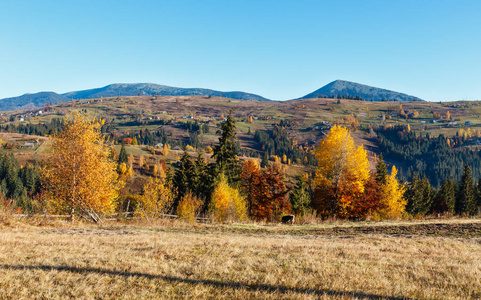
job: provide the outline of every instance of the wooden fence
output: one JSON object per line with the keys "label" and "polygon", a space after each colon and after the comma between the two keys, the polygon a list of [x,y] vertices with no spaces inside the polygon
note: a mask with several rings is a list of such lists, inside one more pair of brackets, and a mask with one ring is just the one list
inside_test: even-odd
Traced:
{"label": "wooden fence", "polygon": [[[122,213],[117,213],[106,215],[104,215],[105,219],[103,220],[112,221],[118,221],[128,219],[126,220],[137,219],[143,219],[139,216],[135,216],[135,212],[120,212]],[[54,218],[61,219],[71,219],[73,215],[54,215],[42,214],[38,215],[20,214],[12,214],[13,217],[24,218],[32,217],[51,218],[56,219]],[[167,219],[176,219],[180,218],[176,215],[168,214],[161,214],[156,218]],[[207,223],[211,221],[211,219],[202,217],[196,217],[196,221],[199,222]]]}

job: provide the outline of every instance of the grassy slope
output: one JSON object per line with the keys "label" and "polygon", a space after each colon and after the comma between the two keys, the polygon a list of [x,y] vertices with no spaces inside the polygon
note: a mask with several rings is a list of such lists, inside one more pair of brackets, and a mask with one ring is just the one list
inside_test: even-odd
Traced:
{"label": "grassy slope", "polygon": [[[243,147],[257,148],[252,134],[258,129],[269,129],[272,125],[282,119],[294,121],[294,126],[289,131],[290,136],[301,144],[317,144],[328,131],[316,129],[315,125],[323,121],[333,123],[352,114],[357,117],[360,124],[365,127],[371,124],[381,124],[381,114],[387,115],[399,108],[400,102],[370,102],[347,100],[341,100],[339,105],[335,99],[310,99],[279,102],[263,102],[232,100],[218,97],[186,96],[175,97],[171,96],[144,96],[136,97],[106,98],[101,103],[84,100],[53,105],[54,111],[26,120],[33,123],[48,122],[51,118],[66,115],[71,109],[85,109],[93,116],[110,120],[117,124],[117,133],[144,129],[155,130],[162,127],[172,139],[188,141],[189,133],[174,125],[159,126],[154,124],[127,126],[136,116],[158,118],[165,120],[172,119],[183,122],[191,115],[197,115],[201,120],[209,121],[210,133],[204,136],[204,143],[213,144],[217,142],[216,132],[216,124],[222,120],[222,116],[228,114],[230,109],[234,109],[234,115],[237,120],[238,136]],[[481,130],[481,102],[455,102],[461,106],[450,107],[451,103],[411,102],[403,102],[403,109],[409,112],[416,110],[419,114],[419,118],[406,120],[398,117],[386,120],[386,124],[409,124],[411,129],[436,136],[441,133],[453,137],[460,128],[467,129],[463,121],[472,121],[470,128]],[[374,167],[375,163],[374,155],[378,152],[376,143],[363,131],[358,130],[352,133],[356,143],[364,145],[368,150],[368,157]],[[434,112],[444,115],[447,111],[462,125],[454,128],[448,128],[445,123],[430,123]],[[16,151],[17,157],[22,161],[33,161],[33,151]],[[258,117],[270,117],[276,120],[255,120],[252,124],[240,121],[250,115]],[[289,179],[300,171],[296,168],[287,167],[287,174]],[[150,155],[141,149],[132,147],[132,153],[136,155]],[[163,157],[154,157],[152,161],[163,159],[171,160],[177,157],[178,153]],[[10,114],[19,114],[25,112],[8,112],[3,122],[9,119]],[[48,152],[47,146],[37,154]],[[252,135],[247,135],[250,126]],[[422,121],[428,123],[423,126]]]}
{"label": "grassy slope", "polygon": [[[11,225],[0,227],[0,298],[119,298],[198,298],[277,299],[281,298],[344,299],[400,299],[405,297],[423,299],[472,299],[481,297],[481,249],[479,228],[470,236],[445,237],[442,233],[427,237],[423,231],[407,234],[392,234],[386,231],[376,233],[344,234],[323,233],[323,230],[343,229],[396,228],[409,227],[415,224],[427,226],[433,225],[433,221],[402,222],[325,224],[297,226],[265,225],[188,225],[170,222],[156,225],[133,225],[111,224],[102,227],[82,225],[32,226],[10,220]],[[444,226],[480,225],[479,220],[449,220],[442,222]]]}

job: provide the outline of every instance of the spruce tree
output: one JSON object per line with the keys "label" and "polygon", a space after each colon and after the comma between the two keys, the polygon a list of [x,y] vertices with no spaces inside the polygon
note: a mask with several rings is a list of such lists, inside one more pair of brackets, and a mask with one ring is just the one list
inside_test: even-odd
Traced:
{"label": "spruce tree", "polygon": [[459,214],[467,214],[472,215],[476,214],[476,200],[474,186],[469,166],[466,164],[464,168],[464,174],[463,174],[459,185],[459,189],[458,194],[456,200],[456,212]]}
{"label": "spruce tree", "polygon": [[296,185],[289,195],[289,200],[291,204],[292,211],[296,214],[303,215],[310,211],[311,200],[311,196],[308,190],[308,186],[306,182],[301,175],[298,180]]}
{"label": "spruce tree", "polygon": [[479,207],[481,207],[481,178],[479,178],[477,183],[476,186],[476,205]]}
{"label": "spruce tree", "polygon": [[180,199],[190,191],[192,192],[195,181],[195,176],[194,163],[187,152],[188,151],[184,151],[184,154],[180,160],[179,165],[175,170],[173,178],[173,183],[174,187],[177,192],[177,196],[174,202],[174,208],[175,210]]}
{"label": "spruce tree", "polygon": [[454,215],[455,211],[455,205],[456,199],[455,188],[455,184],[453,180],[449,179],[444,181],[441,187],[438,192],[438,194],[435,199],[435,204],[434,202],[433,208],[434,212],[448,212]]}
{"label": "spruce tree", "polygon": [[119,154],[119,161],[118,159],[119,164],[125,163],[126,165],[128,162],[128,155],[125,147],[123,143]]}
{"label": "spruce tree", "polygon": [[261,168],[265,168],[269,166],[269,161],[267,153],[267,151],[265,151],[263,157],[262,156],[261,166],[260,164]]}
{"label": "spruce tree", "polygon": [[431,185],[427,177],[424,174],[422,181],[423,196],[421,205],[419,213],[424,216],[425,215],[432,211],[433,200],[435,195],[435,191],[434,189]]}
{"label": "spruce tree", "polygon": [[[214,178],[209,173],[208,166],[203,157],[204,153],[202,149],[199,149],[197,158],[194,163],[193,176],[194,177],[193,184],[193,188],[192,192],[199,198],[205,200],[209,199],[214,185]],[[205,201],[206,205],[208,201]]]}
{"label": "spruce tree", "polygon": [[216,161],[217,173],[219,174],[223,173],[227,176],[229,184],[236,185],[240,182],[240,176],[241,170],[238,161],[238,151],[236,141],[237,138],[235,132],[235,121],[232,115],[232,110],[231,110],[225,121],[219,124],[220,128],[216,133],[220,135],[219,140],[219,145],[216,145],[213,150],[213,157]]}
{"label": "spruce tree", "polygon": [[422,209],[423,193],[422,182],[419,178],[417,173],[413,173],[411,180],[411,183],[409,184],[405,193],[405,196],[407,200],[406,211],[412,215],[418,215]]}
{"label": "spruce tree", "polygon": [[378,162],[376,168],[376,182],[380,185],[382,185],[386,183],[387,173],[387,167],[383,160],[383,158],[382,153],[379,157]]}

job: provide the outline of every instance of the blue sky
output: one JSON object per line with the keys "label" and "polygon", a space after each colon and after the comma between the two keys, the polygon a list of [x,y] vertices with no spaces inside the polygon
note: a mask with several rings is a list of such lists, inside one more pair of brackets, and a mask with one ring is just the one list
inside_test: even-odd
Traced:
{"label": "blue sky", "polygon": [[469,99],[481,99],[481,1],[266,1],[104,1],[16,1],[0,0],[0,98],[41,91],[63,92],[99,87],[112,83],[148,82],[181,87],[202,87],[226,91],[239,90],[255,93],[271,99],[285,100],[300,97],[336,79],[348,80],[407,93],[430,101]]}

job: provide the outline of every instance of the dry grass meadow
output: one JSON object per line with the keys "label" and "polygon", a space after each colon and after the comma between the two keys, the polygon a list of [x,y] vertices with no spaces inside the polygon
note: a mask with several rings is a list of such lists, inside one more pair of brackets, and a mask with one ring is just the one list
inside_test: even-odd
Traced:
{"label": "dry grass meadow", "polygon": [[108,299],[116,298],[141,299],[164,298],[282,299],[475,299],[481,297],[481,219],[361,223],[327,223],[312,225],[279,225],[245,224],[218,225],[200,224],[193,225],[171,222],[154,224],[130,223],[113,223],[100,226],[62,223],[46,223],[40,220],[20,221],[4,217],[0,223],[0,299],[63,298]]}

